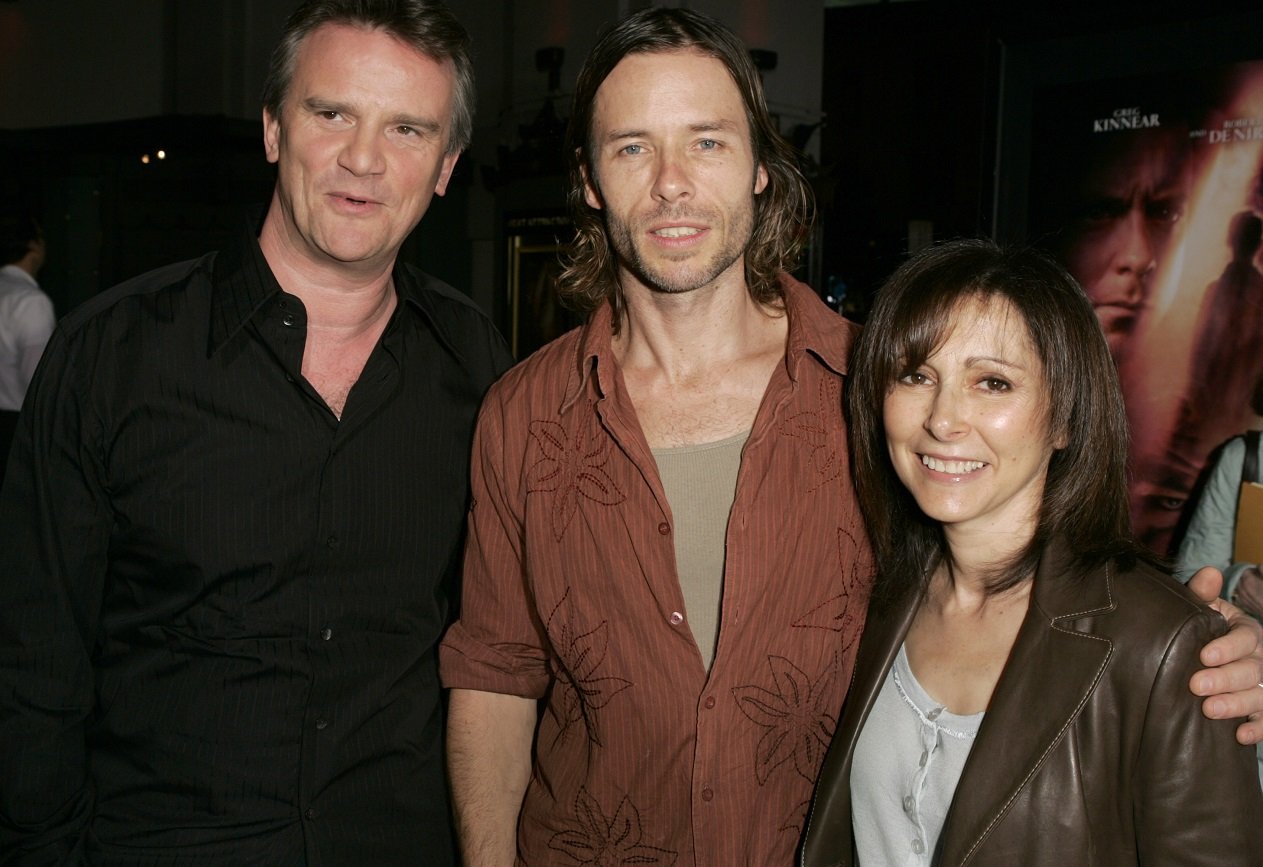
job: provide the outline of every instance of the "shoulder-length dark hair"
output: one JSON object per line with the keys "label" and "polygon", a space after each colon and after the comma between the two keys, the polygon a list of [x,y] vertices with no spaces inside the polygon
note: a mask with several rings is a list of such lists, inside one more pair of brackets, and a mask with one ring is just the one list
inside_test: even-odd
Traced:
{"label": "shoulder-length dark hair", "polygon": [[874,546],[880,575],[879,597],[889,601],[920,585],[948,554],[941,525],[923,514],[896,474],[887,450],[882,405],[899,378],[925,361],[944,342],[954,312],[968,299],[1006,299],[1024,322],[1043,367],[1046,389],[1046,416],[1051,437],[1065,444],[1052,455],[1033,539],[1008,562],[993,564],[988,583],[990,592],[1005,591],[1033,574],[1048,541],[1059,538],[1082,569],[1119,557],[1130,561],[1139,551],[1131,536],[1126,494],[1128,435],[1123,399],[1108,347],[1090,302],[1072,276],[1047,256],[1031,249],[1003,249],[988,241],[961,240],[930,247],[901,266],[881,289],[851,360],[847,403],[856,487]]}
{"label": "shoulder-length dark hair", "polygon": [[577,232],[563,258],[564,269],[558,280],[560,298],[570,307],[587,314],[611,298],[615,304],[615,328],[621,307],[617,279],[617,263],[601,212],[588,206],[584,196],[585,177],[592,177],[591,136],[595,95],[601,84],[622,59],[630,54],[694,50],[718,59],[725,65],[741,93],[756,163],[767,169],[768,186],[756,197],[753,235],[744,255],[746,281],[752,297],[763,304],[781,299],[778,272],[792,270],[811,229],[814,205],[813,194],[799,168],[797,151],[781,137],[766,105],[761,80],[746,47],[730,30],[708,16],[680,8],[648,8],[632,15],[605,31],[587,58],[579,74],[566,135],[566,148],[570,165],[568,203]]}

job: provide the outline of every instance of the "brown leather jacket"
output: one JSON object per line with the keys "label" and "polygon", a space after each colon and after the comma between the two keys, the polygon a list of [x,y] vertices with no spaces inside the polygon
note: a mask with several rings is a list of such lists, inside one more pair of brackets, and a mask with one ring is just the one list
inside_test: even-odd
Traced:
{"label": "brown leather jacket", "polygon": [[[1125,574],[1106,567],[1078,578],[1067,571],[1065,557],[1050,551],[1037,572],[1029,608],[960,779],[939,840],[934,865],[1112,866],[1138,864],[1263,865],[1263,801],[1253,749],[1235,743],[1235,722],[1206,720],[1188,686],[1201,647],[1225,629],[1223,621],[1171,578],[1143,565]],[[871,610],[856,660],[855,677],[824,766],[808,821],[801,863],[807,867],[855,866],[849,779],[856,740],[921,601],[919,597],[885,611]]]}

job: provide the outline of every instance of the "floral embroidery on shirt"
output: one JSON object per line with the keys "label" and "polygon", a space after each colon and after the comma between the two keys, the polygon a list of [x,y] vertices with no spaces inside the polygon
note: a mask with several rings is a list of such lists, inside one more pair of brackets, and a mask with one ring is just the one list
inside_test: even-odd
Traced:
{"label": "floral embroidery on shirt", "polygon": [[560,541],[576,510],[580,495],[603,505],[615,505],[624,501],[625,495],[604,468],[610,456],[611,440],[592,416],[572,440],[560,423],[544,420],[531,421],[528,430],[539,449],[540,454],[529,467],[527,477],[527,493],[556,492],[551,515],[552,532],[556,540]]}
{"label": "floral embroidery on shirt", "polygon": [[626,796],[622,799],[612,817],[607,817],[600,804],[587,791],[585,787],[580,787],[575,803],[574,812],[578,824],[552,835],[548,847],[571,858],[575,863],[603,867],[620,867],[626,865],[674,865],[679,855],[673,851],[641,844],[643,833],[638,809]]}
{"label": "floral embroidery on shirt", "polygon": [[837,550],[843,586],[841,592],[827,599],[793,621],[792,626],[799,628],[819,628],[841,633],[842,650],[847,650],[858,641],[867,601],[867,594],[861,592],[861,579],[858,553],[862,547],[854,534],[845,528],[839,527],[836,536]]}
{"label": "floral embroidery on shirt", "polygon": [[800,836],[804,830],[806,817],[811,804],[811,800],[803,800],[792,809],[790,814],[785,821],[777,830],[782,833],[792,833],[796,838]]}
{"label": "floral embroidery on shirt", "polygon": [[805,672],[783,657],[768,656],[772,685],[771,690],[754,684],[734,688],[733,693],[743,714],[765,730],[755,749],[755,771],[760,784],[764,784],[776,767],[791,760],[795,771],[808,781],[814,780],[835,729],[832,683],[835,666],[831,666],[813,682]]}
{"label": "floral embroidery on shirt", "polygon": [[594,627],[581,632],[565,618],[558,618],[558,613],[569,597],[571,589],[567,589],[549,616],[545,625],[562,663],[556,672],[556,688],[562,692],[560,706],[562,717],[554,744],[568,733],[575,724],[583,723],[590,743],[602,746],[595,712],[607,705],[614,696],[631,686],[632,682],[620,677],[596,675],[606,661],[608,649],[608,621],[602,621]]}
{"label": "floral embroidery on shirt", "polygon": [[801,439],[811,450],[811,462],[818,475],[817,479],[806,488],[809,493],[841,477],[843,471],[845,442],[841,426],[842,403],[840,383],[836,377],[826,376],[821,379],[818,394],[818,409],[806,411],[789,415],[779,426],[780,432],[786,436]]}

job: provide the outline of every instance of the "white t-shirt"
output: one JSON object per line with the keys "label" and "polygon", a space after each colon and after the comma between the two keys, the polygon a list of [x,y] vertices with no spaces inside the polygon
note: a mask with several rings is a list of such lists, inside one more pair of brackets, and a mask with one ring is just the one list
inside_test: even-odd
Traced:
{"label": "white t-shirt", "polygon": [[27,272],[15,265],[0,267],[0,410],[19,410],[33,374],[55,324],[53,305],[49,298]]}

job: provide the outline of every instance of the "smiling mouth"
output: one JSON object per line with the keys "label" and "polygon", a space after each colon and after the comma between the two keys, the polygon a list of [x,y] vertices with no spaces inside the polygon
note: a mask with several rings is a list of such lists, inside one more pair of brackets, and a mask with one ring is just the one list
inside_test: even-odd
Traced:
{"label": "smiling mouth", "polygon": [[651,233],[658,236],[668,238],[677,238],[688,237],[699,234],[701,230],[697,228],[679,226],[681,227],[668,227],[655,230]]}
{"label": "smiling mouth", "polygon": [[988,465],[984,462],[972,460],[964,461],[942,460],[926,455],[921,455],[921,460],[924,466],[934,471],[954,475],[961,475],[973,472]]}

